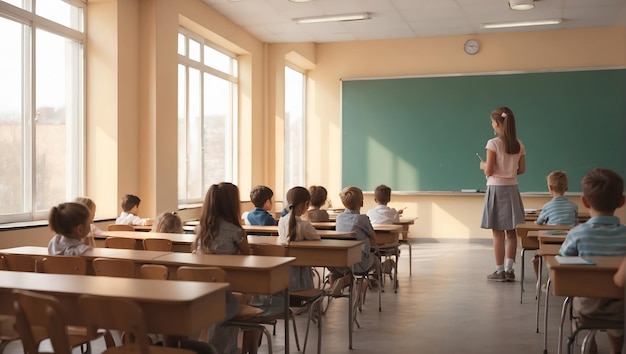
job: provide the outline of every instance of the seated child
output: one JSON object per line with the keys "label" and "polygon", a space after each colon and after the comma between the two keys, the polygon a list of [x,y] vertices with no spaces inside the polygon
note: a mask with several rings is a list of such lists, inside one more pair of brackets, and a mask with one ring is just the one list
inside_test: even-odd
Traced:
{"label": "seated child", "polygon": [[[613,215],[616,209],[624,205],[623,180],[617,173],[607,169],[596,168],[585,175],[582,182],[583,195],[582,200],[585,207],[589,208],[591,218],[586,222],[571,229],[560,249],[559,254],[565,256],[626,256],[626,226],[620,224],[619,218]],[[580,319],[609,320],[624,321],[624,299],[608,299],[575,297],[572,302],[573,315]],[[618,353],[622,350],[623,338],[623,330],[607,330],[611,353]]]}
{"label": "seated child", "polygon": [[277,225],[277,221],[268,211],[272,211],[272,203],[273,191],[267,186],[260,185],[253,188],[250,193],[250,199],[255,207],[254,209],[247,213],[245,220],[247,225],[259,225],[272,226]]}
{"label": "seated child", "polygon": [[320,208],[323,206],[327,199],[327,190],[322,186],[314,186],[316,185],[309,187],[310,197],[310,208],[307,213],[309,222],[328,222],[330,219],[329,215],[327,211]]}
{"label": "seated child", "polygon": [[[366,215],[360,214],[360,209],[363,204],[363,194],[360,188],[351,186],[343,189],[339,195],[346,210],[337,216],[336,221],[336,231],[354,231],[356,234],[356,239],[364,241],[361,254],[361,261],[353,266],[354,272],[360,273],[368,271],[380,265],[379,261],[375,254],[371,252],[371,244],[375,244],[375,233],[372,225],[369,219]],[[349,285],[352,280],[351,270],[348,268],[330,268],[329,282],[331,287],[331,294],[335,296],[341,295],[343,287]],[[361,291],[364,292],[367,287],[367,282],[363,282]]]}
{"label": "seated child", "polygon": [[70,202],[68,203],[63,203],[51,208],[49,215],[49,226],[55,234],[50,241],[48,247],[48,253],[51,255],[81,255],[86,251],[91,249],[91,247],[83,243],[83,239],[90,233],[90,210],[83,204]]}
{"label": "seated child", "polygon": [[[573,226],[577,224],[578,218],[578,206],[563,195],[568,189],[568,181],[566,173],[561,171],[552,171],[547,177],[547,182],[549,191],[553,198],[547,203],[543,207],[536,221],[536,224],[545,225],[569,225]],[[539,256],[535,255],[532,260],[535,274],[538,277],[538,266]]]}
{"label": "seated child", "polygon": [[87,237],[84,238],[83,241],[87,246],[95,247],[95,236],[102,233],[102,232],[94,223],[95,214],[96,210],[96,204],[90,198],[86,197],[79,197],[74,200],[74,202],[83,204],[89,208],[90,212],[90,231]]}
{"label": "seated child", "polygon": [[167,211],[162,213],[158,215],[153,224],[151,230],[152,232],[167,233],[184,233],[183,224],[181,219],[176,212],[171,212]]}
{"label": "seated child", "polygon": [[578,218],[578,206],[563,195],[568,189],[568,181],[566,173],[561,171],[552,171],[547,177],[548,186],[550,193],[554,198],[544,205],[536,221],[537,224],[544,225],[576,225]]}
{"label": "seated child", "polygon": [[399,221],[399,216],[402,212],[402,210],[398,211],[395,209],[388,207],[387,205],[390,200],[391,196],[391,188],[385,185],[380,185],[376,187],[374,193],[375,197],[375,201],[378,205],[372,209],[367,212],[367,216],[369,217],[372,224],[392,224]]}
{"label": "seated child", "polygon": [[[310,195],[308,191],[303,187],[295,187],[288,190],[289,199],[291,200],[290,211],[287,215],[280,218],[278,224],[278,240],[281,244],[286,245],[290,242],[294,242],[306,240],[321,240],[317,232],[309,222],[302,220],[301,215],[307,211],[309,205]],[[310,267],[302,266],[292,266],[290,269],[290,280],[289,291],[300,291],[314,288],[312,272]]]}
{"label": "seated child", "polygon": [[152,220],[148,218],[140,218],[137,214],[139,205],[141,201],[139,197],[129,194],[122,196],[121,205],[123,211],[120,216],[116,220],[116,224],[141,225],[145,225],[147,226],[152,225]]}

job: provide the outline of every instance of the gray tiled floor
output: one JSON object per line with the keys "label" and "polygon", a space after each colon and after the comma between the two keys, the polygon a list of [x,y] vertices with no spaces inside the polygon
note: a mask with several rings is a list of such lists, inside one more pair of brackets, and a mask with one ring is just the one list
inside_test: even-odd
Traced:
{"label": "gray tiled floor", "polygon": [[[382,312],[377,311],[377,296],[375,291],[369,291],[363,313],[358,315],[361,327],[354,331],[354,350],[348,350],[347,311],[347,300],[339,299],[332,303],[323,323],[323,353],[446,353],[542,353],[543,343],[543,317],[540,326],[540,333],[535,332],[535,303],[533,288],[532,269],[528,260],[526,274],[524,304],[519,303],[519,255],[516,266],[518,281],[511,283],[487,283],[485,276],[493,270],[493,256],[490,242],[472,243],[461,241],[438,243],[413,243],[413,275],[409,278],[408,267],[408,249],[403,246],[399,272],[399,289],[396,295],[387,285],[387,291],[382,294]],[[549,324],[548,353],[556,353],[557,329],[562,298],[551,298]],[[284,346],[281,323],[273,340],[274,352],[284,353]],[[608,352],[605,334],[599,334],[598,339],[599,353]],[[316,331],[313,327],[307,352],[316,353]],[[19,343],[12,343],[5,352],[10,354],[22,352]],[[298,317],[299,332],[303,334],[305,326],[305,315]],[[94,352],[102,351],[102,343],[94,343]],[[292,339],[292,352],[296,352],[295,343]],[[265,342],[259,352],[266,352]]]}

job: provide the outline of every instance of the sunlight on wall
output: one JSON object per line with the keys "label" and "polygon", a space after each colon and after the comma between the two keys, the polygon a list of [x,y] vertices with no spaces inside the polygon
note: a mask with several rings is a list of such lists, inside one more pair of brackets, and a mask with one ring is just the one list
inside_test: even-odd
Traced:
{"label": "sunlight on wall", "polygon": [[[392,184],[389,182],[394,181],[394,154],[371,137],[367,137],[366,148],[366,156],[365,160],[368,165],[367,168],[367,186],[375,186],[379,184]],[[379,176],[377,180],[370,180],[371,176]],[[358,187],[369,189],[363,185]]]}
{"label": "sunlight on wall", "polygon": [[[459,216],[465,215],[461,211],[460,215],[458,209],[451,210],[443,207],[441,204],[437,203],[432,205],[431,215],[432,225],[432,230],[434,235],[446,235],[453,236],[457,238],[470,238],[470,229],[464,221],[459,219]],[[473,222],[475,223],[477,219],[473,218]]]}

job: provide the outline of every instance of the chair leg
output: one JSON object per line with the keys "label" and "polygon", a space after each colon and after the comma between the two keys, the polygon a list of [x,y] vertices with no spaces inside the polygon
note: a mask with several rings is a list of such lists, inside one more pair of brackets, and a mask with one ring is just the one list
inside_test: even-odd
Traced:
{"label": "chair leg", "polygon": [[300,351],[300,346],[297,329],[296,326],[296,321],[294,313],[290,309],[290,314],[292,321],[294,331],[294,335],[296,343],[297,350]]}
{"label": "chair leg", "polygon": [[520,304],[522,303],[523,299],[523,293],[525,292],[524,287],[525,264],[525,253],[526,249],[522,248],[521,253],[521,273],[520,282],[521,286],[520,291]]}
{"label": "chair leg", "polygon": [[303,354],[306,352],[309,330],[310,324],[312,320],[312,316],[316,316],[318,323],[318,354],[321,353],[321,303],[322,297],[321,297],[313,301],[309,306],[307,325],[305,336],[304,345],[302,350]]}
{"label": "chair leg", "polygon": [[588,353],[587,348],[587,346],[588,344],[593,342],[595,337],[595,334],[598,332],[595,330],[590,330],[588,334],[584,337],[581,347],[581,354],[585,354]]}

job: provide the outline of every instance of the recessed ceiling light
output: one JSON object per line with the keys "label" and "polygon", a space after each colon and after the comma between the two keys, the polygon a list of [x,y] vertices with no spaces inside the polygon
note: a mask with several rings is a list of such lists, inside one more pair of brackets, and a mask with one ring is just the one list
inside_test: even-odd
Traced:
{"label": "recessed ceiling light", "polygon": [[505,28],[518,27],[534,26],[549,25],[554,25],[559,24],[563,21],[560,19],[545,19],[541,20],[531,20],[521,21],[507,22],[487,23],[481,24],[482,28],[489,29]]}
{"label": "recessed ceiling light", "polygon": [[509,7],[513,10],[529,10],[534,8],[534,0],[509,0]]}
{"label": "recessed ceiling light", "polygon": [[341,14],[333,15],[315,16],[309,17],[295,18],[292,20],[298,24],[332,22],[353,21],[369,19],[372,17],[369,13],[365,12],[366,13],[361,13]]}
{"label": "recessed ceiling light", "polygon": [[289,0],[290,2],[299,3],[304,3],[314,1],[312,0]]}

